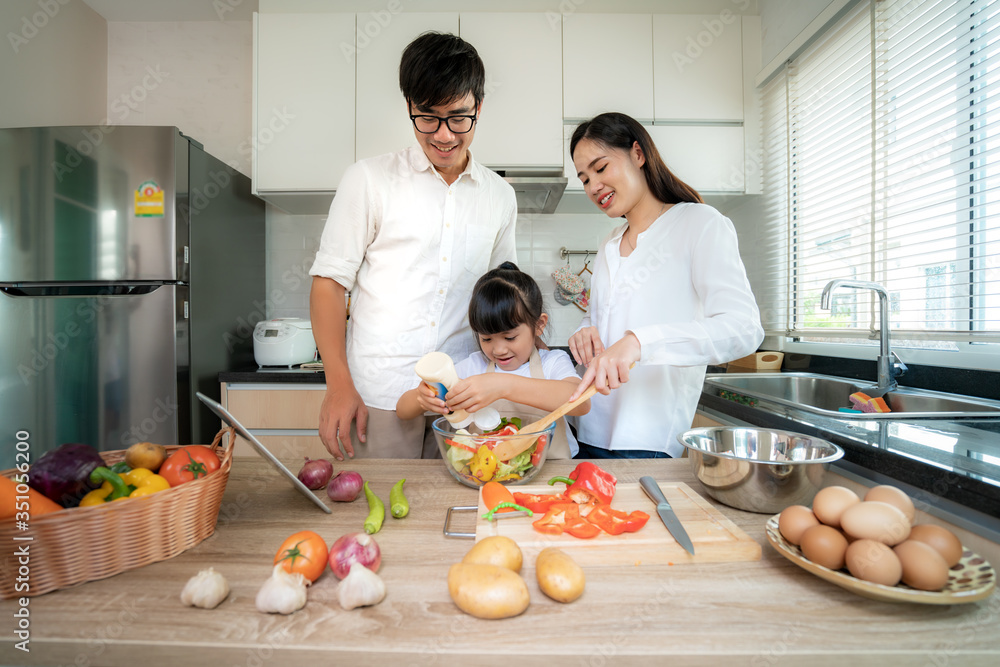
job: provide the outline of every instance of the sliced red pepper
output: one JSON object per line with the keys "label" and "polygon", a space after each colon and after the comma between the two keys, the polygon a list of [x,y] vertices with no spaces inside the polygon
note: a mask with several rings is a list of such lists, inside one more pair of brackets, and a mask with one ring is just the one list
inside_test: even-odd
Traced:
{"label": "sliced red pepper", "polygon": [[564,502],[551,505],[543,517],[532,524],[534,528],[540,532],[548,534],[560,534],[566,529],[567,525],[573,524],[581,521],[577,504]]}
{"label": "sliced red pepper", "polygon": [[598,526],[584,519],[566,525],[565,532],[566,532],[578,538],[585,539],[590,539],[595,537],[600,534],[601,530]]}
{"label": "sliced red pepper", "polygon": [[604,504],[610,504],[614,495],[617,480],[614,475],[602,469],[593,463],[585,461],[580,463],[570,474],[568,478],[560,477],[555,477],[549,480],[550,485],[560,481],[568,484],[565,495],[575,502],[580,503],[586,503],[592,498]]}
{"label": "sliced red pepper", "polygon": [[532,510],[540,514],[544,514],[554,505],[560,503],[567,503],[568,499],[561,494],[532,494],[517,492],[513,492],[515,502]]}
{"label": "sliced red pepper", "polygon": [[628,520],[626,523],[626,532],[636,532],[645,526],[650,517],[647,513],[637,510],[630,513]]}
{"label": "sliced red pepper", "polygon": [[620,510],[616,510],[606,505],[599,505],[587,516],[587,520],[611,535],[619,535],[625,532],[635,532],[641,529],[649,519],[649,515],[640,511],[635,511],[630,514]]}

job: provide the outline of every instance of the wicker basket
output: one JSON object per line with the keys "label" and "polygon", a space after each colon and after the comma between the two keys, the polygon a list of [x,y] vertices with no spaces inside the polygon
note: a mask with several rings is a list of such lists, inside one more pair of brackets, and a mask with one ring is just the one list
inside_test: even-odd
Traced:
{"label": "wicker basket", "polygon": [[[0,598],[33,596],[112,576],[121,572],[171,558],[202,541],[214,532],[224,491],[232,464],[232,445],[223,449],[222,436],[229,432],[228,442],[234,441],[233,429],[223,429],[216,436],[211,446],[221,459],[220,469],[205,477],[143,497],[91,507],[73,508],[29,518],[27,531],[18,530],[14,519],[0,521],[0,541],[6,552],[0,559]],[[15,553],[25,545],[29,554],[25,576],[18,582],[20,564]],[[101,456],[110,465],[124,459],[124,450],[101,452]],[[11,469],[0,473],[12,478],[18,471]],[[168,454],[181,446],[166,446]],[[22,589],[26,578],[28,590]]]}

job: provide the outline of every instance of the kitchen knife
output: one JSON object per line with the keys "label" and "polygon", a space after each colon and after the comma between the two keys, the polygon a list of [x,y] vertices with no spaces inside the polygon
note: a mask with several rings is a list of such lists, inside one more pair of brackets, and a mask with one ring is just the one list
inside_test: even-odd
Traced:
{"label": "kitchen knife", "polygon": [[693,545],[689,537],[656,481],[650,476],[642,476],[639,481],[641,488],[645,493],[656,505],[656,511],[663,523],[671,534],[684,549],[693,556],[695,553]]}

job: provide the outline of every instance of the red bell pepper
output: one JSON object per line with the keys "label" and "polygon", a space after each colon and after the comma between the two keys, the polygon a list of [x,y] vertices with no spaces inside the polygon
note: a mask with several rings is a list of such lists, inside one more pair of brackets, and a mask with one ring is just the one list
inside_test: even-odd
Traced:
{"label": "red bell pepper", "polygon": [[595,537],[600,534],[601,530],[598,526],[585,519],[581,519],[567,524],[564,531],[577,538],[586,539],[590,539]]}
{"label": "red bell pepper", "polygon": [[599,505],[588,515],[587,520],[611,535],[617,535],[627,532],[635,532],[642,528],[650,518],[646,512],[634,511],[630,514],[620,510],[616,510],[606,505]]}
{"label": "red bell pepper", "polygon": [[547,443],[547,435],[542,435],[538,438],[535,449],[530,458],[530,462],[532,466],[538,466]]}
{"label": "red bell pepper", "polygon": [[539,514],[544,514],[554,505],[560,503],[566,503],[570,501],[562,494],[532,494],[517,492],[513,492],[514,501],[518,504],[524,506]]}
{"label": "red bell pepper", "polygon": [[594,499],[603,504],[610,504],[614,495],[617,480],[614,475],[602,469],[593,463],[585,461],[579,464],[570,474],[568,478],[564,477],[555,477],[549,480],[549,486],[561,481],[568,485],[564,494],[573,501],[582,504]]}
{"label": "red bell pepper", "polygon": [[580,516],[578,506],[574,503],[563,502],[551,505],[543,517],[532,523],[533,527],[539,532],[556,535],[563,533],[567,526],[578,523],[583,520]]}

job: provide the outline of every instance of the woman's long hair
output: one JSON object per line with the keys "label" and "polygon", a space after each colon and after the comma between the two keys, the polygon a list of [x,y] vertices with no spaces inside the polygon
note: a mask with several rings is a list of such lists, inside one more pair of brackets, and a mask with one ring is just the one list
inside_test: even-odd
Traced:
{"label": "woman's long hair", "polygon": [[660,201],[671,204],[686,202],[703,203],[703,199],[696,190],[676,177],[667,167],[646,129],[638,122],[629,116],[618,112],[607,112],[579,124],[572,135],[570,150],[572,156],[579,141],[589,139],[607,147],[620,149],[629,152],[637,141],[645,157],[645,163],[642,167],[646,181],[653,195]]}

